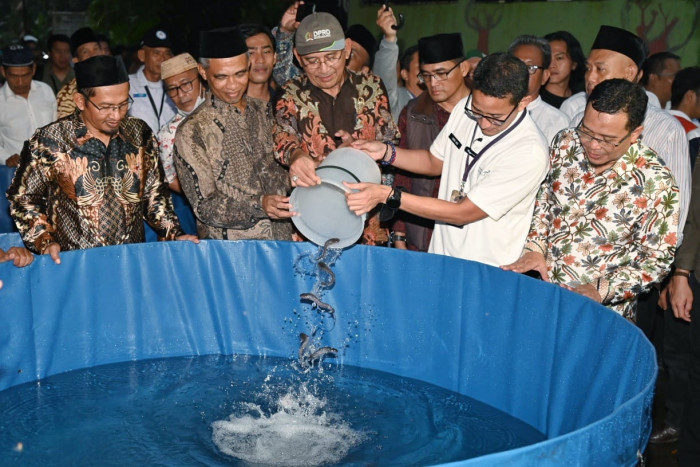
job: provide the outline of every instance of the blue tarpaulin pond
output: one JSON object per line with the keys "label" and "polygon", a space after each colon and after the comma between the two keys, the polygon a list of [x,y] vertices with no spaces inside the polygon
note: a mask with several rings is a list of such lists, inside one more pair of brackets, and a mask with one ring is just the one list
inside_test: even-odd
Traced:
{"label": "blue tarpaulin pond", "polygon": [[[555,286],[481,264],[442,256],[372,247],[356,246],[344,251],[333,267],[338,281],[325,297],[344,317],[327,335],[330,341],[342,342],[346,332],[343,321],[365,323],[358,338],[338,355],[338,363],[370,368],[421,380],[470,396],[525,421],[547,436],[546,441],[449,465],[635,465],[651,431],[650,411],[657,368],[653,348],[636,327],[603,306]],[[0,263],[0,278],[6,283],[0,294],[0,390],[66,371],[116,362],[191,355],[234,354],[292,357],[299,344],[299,333],[286,330],[280,325],[299,304],[299,294],[310,290],[310,278],[294,273],[293,263],[300,254],[316,249],[308,243],[203,241],[199,246],[188,242],[151,243],[62,253],[60,266],[41,256],[24,270]]]}

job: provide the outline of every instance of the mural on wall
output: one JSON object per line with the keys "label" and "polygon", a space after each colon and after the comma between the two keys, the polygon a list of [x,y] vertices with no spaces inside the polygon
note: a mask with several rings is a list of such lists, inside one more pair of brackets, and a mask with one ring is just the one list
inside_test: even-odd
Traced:
{"label": "mural on wall", "polygon": [[477,43],[477,49],[484,53],[489,54],[489,36],[491,31],[499,24],[502,19],[504,10],[501,8],[495,9],[476,0],[468,0],[466,6],[465,15],[466,25],[477,32],[478,36]]}
{"label": "mural on wall", "polygon": [[[651,54],[666,51],[676,51],[684,47],[694,36],[700,23],[700,3],[696,0],[685,0],[674,2],[659,0],[627,0],[621,11],[621,21],[624,28],[633,31],[647,42]],[[694,13],[688,16],[688,7],[694,8]],[[681,15],[685,20],[680,22]],[[680,10],[674,7],[682,6]]]}

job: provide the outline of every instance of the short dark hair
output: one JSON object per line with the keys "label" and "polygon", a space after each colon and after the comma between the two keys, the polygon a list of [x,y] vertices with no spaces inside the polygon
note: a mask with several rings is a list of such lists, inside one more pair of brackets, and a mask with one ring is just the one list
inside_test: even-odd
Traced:
{"label": "short dark hair", "polygon": [[579,41],[572,34],[567,31],[557,31],[546,35],[544,37],[547,41],[551,42],[556,40],[565,42],[567,46],[567,52],[573,62],[577,64],[576,68],[571,73],[569,83],[569,87],[572,91],[574,93],[584,90],[584,82],[586,63],[586,59]]}
{"label": "short dark hair", "polygon": [[628,117],[628,121],[625,128],[629,131],[632,131],[641,125],[644,121],[647,105],[648,98],[644,89],[642,86],[624,79],[610,79],[601,82],[596,86],[587,99],[587,104],[590,103],[595,110],[602,113],[615,114],[622,112],[626,113]]}
{"label": "short dark hair", "polygon": [[405,50],[401,56],[399,61],[400,65],[400,70],[407,70],[410,68],[410,64],[413,58],[413,55],[418,52],[418,45],[414,45],[409,47]]}
{"label": "short dark hair", "polygon": [[700,66],[694,66],[685,68],[679,71],[673,80],[671,92],[671,107],[676,108],[681,102],[688,91],[693,91],[700,99]]}
{"label": "short dark hair", "polygon": [[71,41],[70,43],[70,39],[67,35],[63,34],[52,34],[47,40],[47,50],[51,51],[53,46],[56,42],[62,42],[67,43],[70,47]]}
{"label": "short dark hair", "polygon": [[96,93],[95,88],[91,87],[85,87],[87,88],[83,88],[77,89],[77,92],[88,98],[95,96]]}
{"label": "short dark hair", "polygon": [[507,52],[512,55],[516,48],[525,45],[531,45],[537,47],[541,52],[543,61],[542,65],[545,70],[548,69],[551,63],[551,48],[549,44],[549,41],[544,38],[531,35],[522,35],[517,37],[510,45]]}
{"label": "short dark hair", "polygon": [[276,49],[276,41],[269,28],[263,25],[251,23],[247,23],[239,26],[240,31],[246,41],[250,37],[260,34],[265,34],[270,40],[272,45],[273,53]]}
{"label": "short dark hair", "polygon": [[520,60],[506,53],[501,52],[488,55],[480,61],[475,71],[473,81],[473,86],[474,90],[478,90],[488,96],[500,98],[510,97],[511,104],[516,105],[527,95],[528,91],[529,73],[526,65]]}
{"label": "short dark hair", "polygon": [[680,60],[680,56],[667,51],[656,53],[649,56],[642,65],[643,74],[640,82],[644,87],[648,84],[650,75],[653,74],[660,75],[664,71],[667,60]]}

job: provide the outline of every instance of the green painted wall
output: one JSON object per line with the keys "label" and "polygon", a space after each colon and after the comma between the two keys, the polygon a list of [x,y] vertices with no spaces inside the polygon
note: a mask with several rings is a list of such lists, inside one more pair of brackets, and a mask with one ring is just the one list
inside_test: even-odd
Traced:
{"label": "green painted wall", "polygon": [[[476,48],[479,38],[476,26],[489,24],[489,17],[493,26],[488,31],[488,52],[503,51],[515,37],[521,34],[543,35],[558,30],[567,30],[579,39],[586,55],[601,24],[623,27],[645,38],[652,48],[652,52],[668,49],[682,57],[682,66],[700,65],[700,0],[616,0],[560,1],[495,4],[477,3],[473,0],[459,0],[453,3],[406,5],[397,5],[393,7],[396,14],[403,13],[407,23],[399,32],[401,48],[414,44],[421,37],[444,32],[462,32],[465,50]],[[362,23],[378,34],[380,29],[375,25],[378,5],[367,5],[361,0],[349,0],[349,23]]]}

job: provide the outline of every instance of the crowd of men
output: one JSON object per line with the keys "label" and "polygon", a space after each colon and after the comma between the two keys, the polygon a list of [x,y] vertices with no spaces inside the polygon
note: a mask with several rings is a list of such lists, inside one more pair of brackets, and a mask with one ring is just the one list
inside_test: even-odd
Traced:
{"label": "crowd of men", "polygon": [[[6,196],[25,246],[0,253],[0,260],[27,267],[35,254],[48,254],[59,264],[62,251],[144,241],[144,220],[165,240],[230,239],[304,239],[293,227],[289,190],[322,183],[315,169],[332,150],[345,145],[367,152],[383,169],[382,183],[347,183],[347,208],[369,218],[360,243],[430,252],[476,261],[519,273],[530,273],[601,303],[644,328],[658,305],[667,310],[663,354],[672,388],[666,425],[651,436],[654,443],[681,441],[679,453],[683,465],[700,463],[700,347],[694,297],[700,288],[695,272],[700,244],[700,175],[690,177],[700,148],[700,67],[681,68],[680,57],[669,52],[650,55],[642,39],[624,29],[602,25],[586,58],[574,37],[562,30],[543,37],[525,35],[514,38],[507,51],[485,55],[477,51],[464,52],[461,33],[443,33],[421,38],[416,45],[399,52],[397,20],[389,6],[378,9],[379,42],[364,25],[347,25],[327,11],[297,18],[298,1],[286,11],[275,29],[253,24],[201,32],[197,60],[190,53],[175,54],[168,31],[156,28],[144,35],[137,53],[141,66],[129,75],[121,59],[113,56],[92,29],[82,27],[70,37],[55,34],[48,39],[49,60],[38,73],[31,49],[15,44],[3,49],[1,72],[7,82],[0,90],[0,163],[18,168]],[[171,190],[185,195],[197,220],[197,236],[184,234],[172,206]]]}

